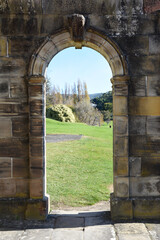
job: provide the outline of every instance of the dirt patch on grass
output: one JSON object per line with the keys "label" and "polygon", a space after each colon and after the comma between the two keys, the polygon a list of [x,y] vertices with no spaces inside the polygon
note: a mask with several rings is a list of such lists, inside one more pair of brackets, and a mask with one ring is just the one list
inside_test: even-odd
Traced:
{"label": "dirt patch on grass", "polygon": [[55,205],[51,205],[51,209],[53,210],[57,210],[72,211],[110,211],[110,201],[101,201],[93,205],[89,206],[75,207],[67,206],[61,203]]}
{"label": "dirt patch on grass", "polygon": [[49,134],[51,135],[47,135],[46,138],[46,142],[49,143],[68,141],[80,140],[81,139],[83,135],[77,135],[61,134]]}
{"label": "dirt patch on grass", "polygon": [[109,189],[110,193],[114,192],[113,189],[113,184],[112,184],[108,186],[108,191]]}

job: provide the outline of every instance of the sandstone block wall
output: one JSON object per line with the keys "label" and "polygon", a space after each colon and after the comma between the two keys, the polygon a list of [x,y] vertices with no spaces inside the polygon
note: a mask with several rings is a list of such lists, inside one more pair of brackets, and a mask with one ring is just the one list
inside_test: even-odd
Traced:
{"label": "sandstone block wall", "polygon": [[[160,11],[159,1],[139,0],[83,0],[72,1],[68,0],[57,1],[53,0],[0,0],[0,207],[12,205],[7,211],[13,218],[16,214],[23,218],[41,218],[47,215],[47,202],[45,184],[45,143],[44,139],[45,133],[45,82],[44,75],[45,69],[54,55],[65,47],[73,46],[77,48],[85,46],[91,47],[103,54],[104,48],[109,49],[105,56],[109,62],[113,71],[114,121],[114,191],[112,198],[112,219],[135,218],[160,218],[160,213],[157,206],[160,200],[160,66]],[[81,14],[85,17],[84,38],[81,42],[75,43],[72,39],[68,17],[76,13]],[[17,213],[14,212],[14,206],[19,200],[22,206]],[[68,33],[62,41],[58,35],[64,32]],[[57,33],[56,43],[53,42],[53,37]],[[70,39],[66,44],[65,38]],[[105,41],[99,40],[99,36]],[[0,218],[6,216],[1,214]],[[33,214],[33,209],[37,210]]]}

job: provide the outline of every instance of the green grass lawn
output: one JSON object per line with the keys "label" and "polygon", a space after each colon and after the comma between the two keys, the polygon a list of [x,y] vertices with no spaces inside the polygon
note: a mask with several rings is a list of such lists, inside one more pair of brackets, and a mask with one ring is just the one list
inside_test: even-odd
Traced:
{"label": "green grass lawn", "polygon": [[56,143],[47,143],[47,191],[51,198],[51,205],[57,206],[60,204],[71,206],[78,206],[91,205],[97,202],[108,199],[110,191],[109,188],[112,183],[113,171],[113,162],[112,158],[113,151],[112,149],[113,129],[106,124],[100,127],[96,126],[90,126],[80,123],[63,123],[50,119],[46,119],[46,130],[47,134],[81,134],[84,136],[81,140]]}

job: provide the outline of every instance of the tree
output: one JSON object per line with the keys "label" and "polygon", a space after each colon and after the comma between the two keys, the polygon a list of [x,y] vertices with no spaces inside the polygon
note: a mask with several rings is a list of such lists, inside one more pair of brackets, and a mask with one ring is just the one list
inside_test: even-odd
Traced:
{"label": "tree", "polygon": [[84,92],[84,97],[85,101],[90,102],[90,98],[88,94],[87,85],[85,81],[83,84],[84,88],[83,86]]}
{"label": "tree", "polygon": [[111,103],[106,102],[105,104],[104,102],[104,110],[111,112],[109,113],[113,112],[113,104]]}
{"label": "tree", "polygon": [[102,96],[98,97],[95,98],[90,101],[95,104],[96,104],[97,108],[101,111],[102,110],[106,110],[105,107],[105,103],[111,103],[113,102],[112,91],[110,91],[108,92],[103,94]]}
{"label": "tree", "polygon": [[101,95],[103,96],[97,97],[91,100],[92,103],[96,105],[97,109],[103,114],[104,120],[104,121],[108,121],[108,119],[111,119],[113,115],[112,113],[113,111],[113,101],[112,92],[110,91],[108,92]]}
{"label": "tree", "polygon": [[52,101],[51,90],[51,85],[50,78],[46,77],[46,105],[47,107],[51,105],[52,105]]}
{"label": "tree", "polygon": [[77,87],[78,103],[79,102],[82,100],[82,85],[80,80],[78,80]]}
{"label": "tree", "polygon": [[107,110],[108,111],[102,111],[103,116],[103,120],[106,121],[110,121],[111,119],[111,112]]}
{"label": "tree", "polygon": [[76,104],[78,99],[77,96],[77,91],[76,84],[75,81],[72,89],[72,92],[73,104]]}
{"label": "tree", "polygon": [[83,122],[90,125],[100,125],[102,121],[102,114],[96,109],[88,102],[87,102],[84,100],[83,100],[79,102],[75,105],[75,111],[76,115],[81,123],[82,122]]}

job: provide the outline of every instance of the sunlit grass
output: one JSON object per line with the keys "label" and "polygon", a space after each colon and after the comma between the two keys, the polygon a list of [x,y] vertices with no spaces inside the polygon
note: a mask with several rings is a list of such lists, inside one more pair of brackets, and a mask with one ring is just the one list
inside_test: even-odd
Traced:
{"label": "sunlit grass", "polygon": [[57,143],[47,143],[47,190],[51,198],[51,204],[57,205],[60,203],[71,206],[77,206],[90,205],[103,200],[108,200],[110,191],[109,187],[112,183],[113,172],[112,155],[112,129],[106,124],[100,127],[89,126],[81,123],[62,123],[50,119],[46,119],[46,129],[48,134],[60,133],[67,134],[83,134],[82,140]]}

